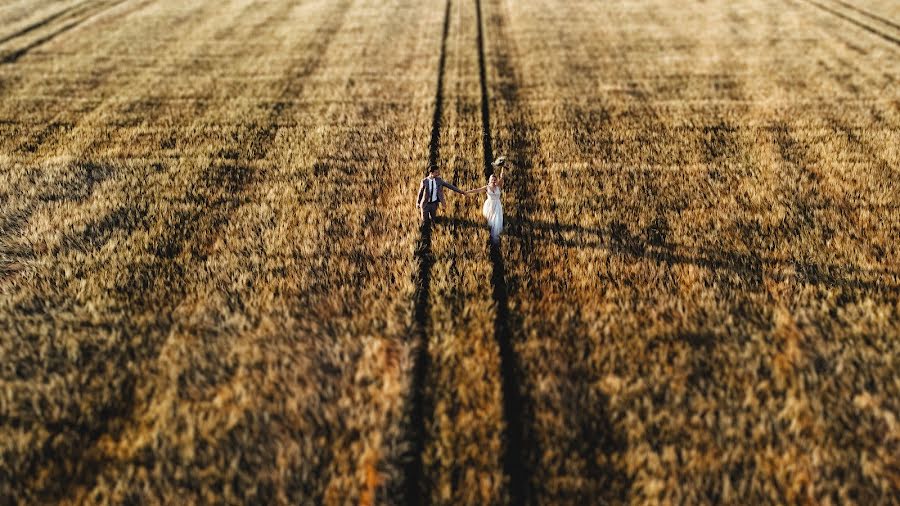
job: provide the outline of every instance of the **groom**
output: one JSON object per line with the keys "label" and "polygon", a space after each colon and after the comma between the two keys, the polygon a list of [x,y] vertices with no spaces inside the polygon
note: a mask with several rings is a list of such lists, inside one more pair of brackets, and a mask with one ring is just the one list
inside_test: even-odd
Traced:
{"label": "groom", "polygon": [[465,195],[465,193],[457,187],[445,181],[440,178],[440,168],[436,165],[430,165],[428,176],[422,180],[418,193],[416,206],[421,212],[423,221],[429,220],[432,221],[436,218],[439,204],[444,203],[443,187],[446,187],[455,192]]}

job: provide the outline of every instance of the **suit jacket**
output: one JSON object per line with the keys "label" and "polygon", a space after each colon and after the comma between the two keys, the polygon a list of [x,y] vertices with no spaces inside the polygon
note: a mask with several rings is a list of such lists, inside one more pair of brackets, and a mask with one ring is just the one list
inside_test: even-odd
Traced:
{"label": "suit jacket", "polygon": [[[427,176],[421,182],[417,198],[417,205],[421,206],[428,202],[430,198],[429,194],[430,186],[429,182],[430,180]],[[465,193],[457,187],[443,180],[439,177],[433,179],[437,184],[437,192],[438,202],[444,204],[443,187],[446,187],[453,191],[463,194]]]}

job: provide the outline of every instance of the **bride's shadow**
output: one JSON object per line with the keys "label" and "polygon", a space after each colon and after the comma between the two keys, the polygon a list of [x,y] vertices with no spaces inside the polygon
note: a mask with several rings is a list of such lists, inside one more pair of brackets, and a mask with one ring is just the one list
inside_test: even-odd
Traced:
{"label": "bride's shadow", "polygon": [[[652,225],[638,233],[631,233],[624,224],[613,220],[607,228],[603,228],[510,217],[505,224],[504,235],[523,241],[548,242],[565,249],[600,249],[637,259],[645,259],[672,265],[692,265],[714,271],[725,271],[739,277],[745,284],[744,288],[761,289],[764,275],[777,281],[783,281],[793,278],[802,283],[876,292],[900,291],[900,272],[883,269],[869,269],[856,266],[808,262],[800,259],[785,259],[748,252],[741,252],[710,248],[688,246],[668,241],[666,231]],[[445,215],[437,224],[443,226],[488,230],[484,222]]]}

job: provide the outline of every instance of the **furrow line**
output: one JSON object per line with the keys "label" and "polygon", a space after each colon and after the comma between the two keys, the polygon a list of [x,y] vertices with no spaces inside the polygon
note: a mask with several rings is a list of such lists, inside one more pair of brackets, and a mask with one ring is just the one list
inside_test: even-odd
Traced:
{"label": "furrow line", "polygon": [[895,29],[900,30],[900,24],[876,14],[856,6],[848,2],[841,0],[833,0],[834,2],[874,20],[878,21]]}
{"label": "furrow line", "polygon": [[[428,331],[430,308],[430,293],[431,269],[434,261],[432,251],[432,223],[428,220],[423,220],[414,257],[419,265],[415,280],[416,290],[414,298],[414,317],[412,337],[418,341],[413,371],[411,399],[410,428],[412,444],[411,455],[406,465],[406,504],[417,505],[426,503],[428,495],[423,490],[424,477],[423,454],[425,447],[426,418],[425,401],[425,382],[430,362],[428,351]],[[449,30],[451,0],[446,0],[438,64],[434,111],[429,148],[429,165],[437,163],[439,158],[440,130],[443,107],[444,81],[446,58],[446,46]]]}
{"label": "furrow line", "polygon": [[[490,258],[493,268],[492,277],[493,297],[496,304],[495,335],[500,352],[503,400],[503,415],[506,431],[505,452],[503,457],[504,469],[509,479],[509,494],[510,504],[518,505],[523,504],[527,497],[526,487],[528,482],[523,457],[523,412],[521,395],[517,381],[517,358],[512,347],[508,301],[508,294],[503,256],[498,242],[491,241]],[[489,177],[493,172],[492,162],[493,158],[490,118],[490,109],[485,60],[484,25],[481,0],[476,0],[476,11],[478,55],[481,97],[481,108],[483,135],[483,160],[485,177]]]}
{"label": "furrow line", "polygon": [[[84,16],[72,22],[65,25],[57,30],[34,41],[23,47],[6,54],[0,60],[0,64],[13,64],[32,50],[79,26],[98,15],[111,9],[129,0],[117,0],[106,6],[96,10],[90,11]],[[14,38],[24,34],[17,34]],[[38,25],[36,28],[42,25]]]}
{"label": "furrow line", "polygon": [[900,46],[900,38],[895,37],[885,33],[873,27],[836,10],[821,4],[812,0],[802,0],[805,2],[819,9],[851,23],[871,33],[880,37],[885,40],[894,44]]}
{"label": "furrow line", "polygon": [[84,5],[84,2],[67,7],[39,21],[33,23],[19,30],[0,39],[0,44],[3,44],[12,40],[28,34],[47,25],[53,21],[71,12]]}

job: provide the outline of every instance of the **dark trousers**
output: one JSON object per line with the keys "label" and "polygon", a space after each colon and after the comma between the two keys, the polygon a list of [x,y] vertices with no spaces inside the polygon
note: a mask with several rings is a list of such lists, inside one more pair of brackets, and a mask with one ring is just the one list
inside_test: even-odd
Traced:
{"label": "dark trousers", "polygon": [[434,202],[424,203],[421,208],[422,212],[422,220],[425,221],[427,220],[434,221],[437,216],[437,213],[439,204],[438,200]]}

